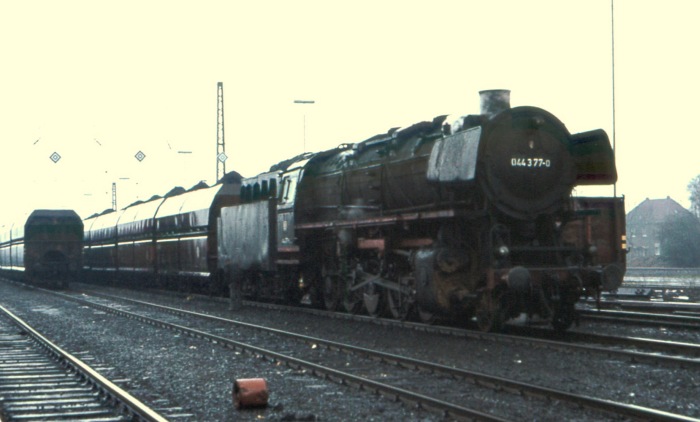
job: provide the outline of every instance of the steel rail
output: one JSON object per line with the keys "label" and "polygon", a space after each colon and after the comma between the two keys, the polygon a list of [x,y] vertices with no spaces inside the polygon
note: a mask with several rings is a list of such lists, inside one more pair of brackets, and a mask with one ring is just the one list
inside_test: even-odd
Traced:
{"label": "steel rail", "polygon": [[[455,327],[427,324],[415,322],[339,312],[334,312],[318,309],[259,302],[243,301],[245,305],[267,309],[300,312],[336,319],[370,323],[382,326],[399,327],[427,333],[446,335],[467,339],[492,341],[509,344],[527,344],[552,350],[567,350],[574,349],[584,353],[616,356],[638,363],[646,363],[654,365],[661,363],[685,368],[700,367],[700,359],[665,355],[640,351],[615,349],[583,344],[570,343],[572,340],[645,349],[665,353],[674,353],[700,356],[700,347],[693,344],[645,338],[612,336],[585,333],[572,331],[565,333],[561,340],[565,341],[552,340],[552,330],[532,327],[509,326],[513,334],[491,333]],[[226,303],[227,299],[205,296],[201,296],[206,300],[216,300]],[[156,294],[174,295],[169,291],[156,291]],[[92,294],[110,296],[104,293],[87,290]]]}
{"label": "steel rail", "polygon": [[678,311],[685,311],[692,314],[694,310],[696,317],[700,311],[700,303],[689,301],[668,301],[648,300],[618,299],[608,298],[599,302],[592,298],[588,298],[580,301],[577,305],[579,310],[597,311],[599,308],[603,310],[625,310],[642,311],[657,314],[671,314]]}
{"label": "steel rail", "polygon": [[72,301],[90,306],[112,314],[121,316],[158,327],[170,329],[194,338],[206,340],[242,352],[248,352],[265,357],[275,362],[281,362],[295,369],[306,369],[317,375],[322,375],[331,380],[376,392],[395,399],[414,404],[422,408],[440,412],[445,416],[466,420],[506,422],[506,419],[491,415],[408,390],[383,383],[324,366],[266,349],[203,331],[118,309],[84,299],[60,293],[47,291]]}
{"label": "steel rail", "polygon": [[391,363],[398,366],[410,367],[430,372],[439,373],[466,380],[475,385],[483,386],[495,389],[502,389],[535,398],[545,397],[569,402],[592,410],[601,411],[637,418],[664,421],[687,421],[696,419],[655,409],[570,393],[499,377],[402,356],[387,353],[286,331],[243,322],[220,317],[171,307],[129,298],[119,297],[107,294],[91,292],[91,295],[108,299],[128,302],[143,306],[155,308],[168,313],[195,317],[212,321],[221,322],[266,332],[287,337],[317,345],[322,345],[327,348],[356,354]]}
{"label": "steel rail", "polygon": [[[684,354],[690,356],[700,357],[700,345],[692,343],[626,336],[613,336],[584,332],[571,332],[568,337],[581,341],[627,347],[632,347],[641,348],[658,352]],[[700,365],[700,360],[696,359],[689,359],[681,358],[683,361],[676,361],[679,363],[691,365]],[[672,358],[675,362],[676,358],[672,356],[663,356],[663,358]]]}
{"label": "steel rail", "polygon": [[633,347],[667,353],[676,353],[700,356],[700,347],[694,344],[642,338],[598,335],[572,331],[564,333],[561,341],[552,339],[553,332],[549,329],[541,329],[530,327],[509,326],[512,334],[494,333],[487,333],[476,330],[436,325],[336,312],[258,302],[245,302],[246,305],[271,309],[281,309],[340,319],[372,323],[383,326],[396,326],[417,331],[454,336],[469,339],[486,340],[509,344],[521,344],[525,343],[553,350],[575,350],[586,353],[602,354],[608,356],[617,356],[634,362],[651,364],[655,365],[661,363],[687,368],[700,366],[700,359],[665,355],[638,351],[606,348],[592,345],[570,343],[571,340],[594,343]]}
{"label": "steel rail", "polygon": [[0,304],[0,311],[10,319],[12,323],[18,327],[58,360],[71,368],[77,373],[81,375],[103,393],[128,410],[127,413],[131,419],[137,421],[160,422],[166,422],[166,419],[121,388],[116,385],[76,357],[59,347],[41,334],[16,315]]}
{"label": "steel rail", "polygon": [[661,325],[667,327],[700,330],[700,317],[687,315],[640,312],[605,310],[596,311],[592,310],[579,311],[583,318],[600,321],[615,322],[626,324],[649,325]]}

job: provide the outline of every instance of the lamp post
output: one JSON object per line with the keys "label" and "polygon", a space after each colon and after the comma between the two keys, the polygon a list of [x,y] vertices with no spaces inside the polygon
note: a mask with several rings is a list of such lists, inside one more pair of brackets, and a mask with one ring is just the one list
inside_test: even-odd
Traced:
{"label": "lamp post", "polygon": [[[303,118],[303,148],[302,153],[306,152],[306,114],[304,111]],[[315,100],[294,100],[295,105],[296,104],[315,104]]]}
{"label": "lamp post", "polygon": [[176,152],[183,157],[182,164],[182,168],[183,176],[186,177],[188,176],[188,170],[187,161],[185,157],[192,154],[192,150],[180,150]]}

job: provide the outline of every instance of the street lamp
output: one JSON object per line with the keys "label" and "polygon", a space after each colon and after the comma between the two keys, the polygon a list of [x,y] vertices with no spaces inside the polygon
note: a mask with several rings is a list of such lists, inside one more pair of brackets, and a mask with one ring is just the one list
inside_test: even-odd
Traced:
{"label": "street lamp", "polygon": [[[302,153],[307,151],[306,150],[306,113],[304,113],[303,116],[303,149]],[[295,105],[296,104],[315,104],[315,100],[294,100]]]}

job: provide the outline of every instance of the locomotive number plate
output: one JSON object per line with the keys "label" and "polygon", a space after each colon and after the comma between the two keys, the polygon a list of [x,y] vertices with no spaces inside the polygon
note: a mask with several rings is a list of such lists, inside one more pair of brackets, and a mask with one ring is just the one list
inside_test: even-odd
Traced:
{"label": "locomotive number plate", "polygon": [[551,162],[549,159],[539,158],[515,158],[515,157],[511,159],[511,167],[526,167],[543,168],[543,167],[547,168],[551,167]]}

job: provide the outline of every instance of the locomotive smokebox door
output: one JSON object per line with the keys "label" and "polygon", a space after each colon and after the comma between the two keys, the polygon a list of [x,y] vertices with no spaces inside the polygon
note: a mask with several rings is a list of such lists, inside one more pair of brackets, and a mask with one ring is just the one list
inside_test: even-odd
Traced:
{"label": "locomotive smokebox door", "polygon": [[481,136],[481,127],[476,127],[444,138],[437,141],[431,152],[427,172],[427,179],[432,182],[452,183],[473,181],[475,176],[479,145],[479,141]]}
{"label": "locomotive smokebox door", "polygon": [[575,183],[575,164],[569,151],[570,135],[565,126],[554,116],[544,110],[533,107],[517,107],[501,113],[484,126],[480,142],[479,160],[477,166],[477,180],[489,199],[501,212],[521,220],[532,220],[540,214],[549,214],[558,211],[566,201]]}

